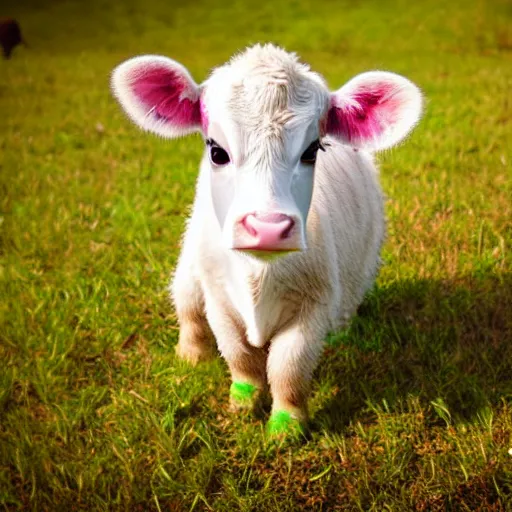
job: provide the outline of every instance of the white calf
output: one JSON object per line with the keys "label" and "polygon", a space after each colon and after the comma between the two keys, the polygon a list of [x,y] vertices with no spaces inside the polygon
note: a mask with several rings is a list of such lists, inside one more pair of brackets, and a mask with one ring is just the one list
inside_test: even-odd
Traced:
{"label": "white calf", "polygon": [[252,403],[255,393],[269,385],[274,402],[270,426],[276,431],[301,424],[306,419],[309,382],[322,350],[322,341],[329,330],[345,325],[372,284],[379,265],[379,253],[385,231],[382,196],[371,152],[390,147],[402,140],[420,119],[422,98],[418,89],[405,78],[386,72],[368,72],[357,76],[336,92],[330,94],[322,78],[285,51],[272,45],[255,45],[217,69],[198,87],[184,67],[168,58],[153,56],[136,57],[118,66],[112,76],[113,91],[130,117],[143,128],[170,138],[199,130],[207,145],[201,165],[194,204],[171,290],[181,327],[177,354],[194,363],[211,354],[212,332],[233,376],[231,395],[233,404]]}

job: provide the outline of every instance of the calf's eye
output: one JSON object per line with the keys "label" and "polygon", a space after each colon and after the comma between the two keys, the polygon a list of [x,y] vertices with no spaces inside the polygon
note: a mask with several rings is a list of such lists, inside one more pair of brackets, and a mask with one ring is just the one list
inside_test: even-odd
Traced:
{"label": "calf's eye", "polygon": [[211,159],[214,164],[222,166],[222,165],[226,165],[230,160],[228,153],[223,149],[219,147],[212,147],[210,151],[210,153]]}
{"label": "calf's eye", "polygon": [[208,139],[206,142],[209,147],[209,151],[210,159],[212,163],[218,166],[224,166],[230,162],[230,158],[227,152],[222,148],[214,141],[212,139]]}
{"label": "calf's eye", "polygon": [[304,152],[301,157],[301,162],[305,164],[314,164],[316,161],[317,153],[320,148],[323,152],[326,149],[322,145],[318,139],[313,141]]}

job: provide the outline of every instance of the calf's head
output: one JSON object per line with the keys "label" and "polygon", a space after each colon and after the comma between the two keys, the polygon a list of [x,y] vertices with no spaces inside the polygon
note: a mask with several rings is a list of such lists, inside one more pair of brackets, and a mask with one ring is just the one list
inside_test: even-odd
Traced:
{"label": "calf's head", "polygon": [[312,197],[317,155],[321,158],[324,137],[331,136],[352,147],[372,151],[388,148],[402,140],[417,122],[421,113],[421,93],[411,82],[400,76],[386,72],[368,72],[357,76],[335,92],[330,92],[322,78],[297,60],[296,56],[272,45],[256,45],[215,70],[202,85],[197,85],[184,67],[171,59],[158,56],[142,56],[128,60],[115,69],[112,76],[113,91],[127,114],[143,129],[171,138],[198,131],[202,134],[206,147],[203,165],[207,165],[213,205],[226,247],[250,252],[259,257],[306,249],[306,223]]}

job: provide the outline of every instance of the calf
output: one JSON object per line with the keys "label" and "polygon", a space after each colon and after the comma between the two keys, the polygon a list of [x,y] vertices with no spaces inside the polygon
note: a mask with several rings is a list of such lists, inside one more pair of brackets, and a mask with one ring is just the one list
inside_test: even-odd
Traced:
{"label": "calf", "polygon": [[161,56],[142,56],[126,61],[114,70],[112,81],[114,94],[133,121],[146,130],[171,138],[199,131],[205,143],[192,213],[188,223],[171,289],[180,325],[177,355],[193,363],[211,356],[214,339],[232,374],[231,401],[235,407],[252,406],[258,393],[269,386],[274,403],[268,429],[274,433],[300,431],[307,418],[307,401],[312,374],[322,352],[323,339],[330,330],[345,326],[374,280],[379,264],[379,254],[385,231],[383,200],[372,153],[395,145],[405,137],[421,117],[422,99],[419,89],[401,75],[375,71],[358,75],[337,91],[330,93],[323,79],[293,55],[271,44],[253,46],[213,71],[209,78],[199,87],[181,64]]}

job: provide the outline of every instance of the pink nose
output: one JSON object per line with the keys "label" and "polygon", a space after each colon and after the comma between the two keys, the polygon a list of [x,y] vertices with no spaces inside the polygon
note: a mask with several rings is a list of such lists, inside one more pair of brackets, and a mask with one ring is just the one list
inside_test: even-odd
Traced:
{"label": "pink nose", "polygon": [[251,243],[248,249],[267,250],[278,250],[283,249],[286,244],[284,241],[289,238],[295,222],[290,216],[279,213],[267,213],[261,214],[256,213],[246,215],[240,222],[247,234],[249,234],[251,239]]}

